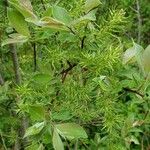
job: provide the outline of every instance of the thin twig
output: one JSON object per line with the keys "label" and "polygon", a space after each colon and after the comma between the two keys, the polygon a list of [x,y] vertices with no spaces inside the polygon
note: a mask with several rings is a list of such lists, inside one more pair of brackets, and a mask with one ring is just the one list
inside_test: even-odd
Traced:
{"label": "thin twig", "polygon": [[140,5],[139,0],[136,0],[137,13],[138,25],[138,38],[137,36],[138,40],[138,44],[140,44],[141,40],[141,33],[142,21],[140,11]]}
{"label": "thin twig", "polygon": [[134,93],[142,97],[143,99],[144,96],[145,95],[136,90],[128,88],[129,87],[124,87],[123,90],[129,92]]}
{"label": "thin twig", "polygon": [[62,83],[64,83],[64,82],[66,78],[66,77],[71,70],[76,66],[78,65],[74,63],[75,64],[72,64],[70,63],[68,68],[64,70],[61,70],[63,71],[59,74],[62,74]]}
{"label": "thin twig", "polygon": [[85,43],[86,36],[83,36],[82,40],[81,41],[81,49],[85,48],[84,47],[84,43]]}

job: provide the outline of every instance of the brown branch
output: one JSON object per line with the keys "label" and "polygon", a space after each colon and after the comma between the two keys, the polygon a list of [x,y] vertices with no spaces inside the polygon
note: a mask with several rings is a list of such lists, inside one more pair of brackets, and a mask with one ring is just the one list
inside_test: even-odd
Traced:
{"label": "brown branch", "polygon": [[[21,76],[19,62],[16,48],[14,44],[10,44],[10,50],[12,55],[12,59],[14,68],[16,83],[18,85],[22,84],[21,83]],[[28,122],[29,122],[27,117],[24,115],[23,116],[21,119],[21,127],[19,128],[17,138],[15,143],[14,150],[19,150],[21,148],[21,144],[19,138],[19,136],[23,137],[27,128],[28,128],[29,124]],[[26,139],[23,139],[22,143],[23,147],[27,144],[25,143],[28,143],[28,138],[24,138]]]}
{"label": "brown branch", "polygon": [[138,37],[137,35],[138,40],[138,44],[140,44],[141,40],[141,33],[142,21],[140,11],[140,5],[139,0],[136,0],[137,13],[138,25]]}
{"label": "brown branch", "polygon": [[67,69],[61,71],[63,72],[59,73],[62,74],[62,82],[63,84],[69,72],[76,66],[78,65],[76,63],[72,64],[68,61],[66,62],[70,65],[69,66]]}
{"label": "brown branch", "polygon": [[83,36],[82,40],[81,41],[81,49],[85,48],[84,47],[84,44],[86,37],[87,36]]}
{"label": "brown branch", "polygon": [[14,44],[10,44],[10,51],[12,55],[12,59],[14,68],[15,76],[16,83],[19,85],[21,84],[21,77],[20,71],[19,67],[20,69],[19,64],[17,53],[16,48]]}
{"label": "brown branch", "polygon": [[123,90],[129,92],[136,94],[142,97],[143,99],[144,96],[145,95],[136,90],[128,88],[129,87],[124,87]]}
{"label": "brown branch", "polygon": [[[63,76],[61,78],[62,82],[63,84],[69,72],[70,71],[76,66],[78,65],[74,63],[75,64],[71,64],[67,59],[67,64],[70,66],[68,68],[64,70],[64,69],[59,73]],[[60,91],[59,89],[57,92],[56,90],[56,96],[58,96]],[[53,103],[54,99],[50,102]],[[62,62],[61,65],[63,66]]]}

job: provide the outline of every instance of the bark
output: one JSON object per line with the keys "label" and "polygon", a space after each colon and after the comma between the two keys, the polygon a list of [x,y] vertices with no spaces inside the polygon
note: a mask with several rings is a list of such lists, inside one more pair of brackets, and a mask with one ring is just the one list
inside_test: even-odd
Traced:
{"label": "bark", "polygon": [[[14,44],[10,44],[10,50],[12,55],[13,67],[14,65],[15,78],[16,84],[19,85],[21,84],[21,76],[19,62],[16,48]],[[23,137],[25,133],[25,132],[29,125],[28,126],[29,122],[28,124],[28,118],[25,116],[23,116],[21,120],[21,127],[18,132],[18,136],[19,136]],[[19,141],[18,137],[17,139],[14,147],[14,150],[19,150],[21,147],[21,145],[22,143],[23,149],[25,146],[28,142],[28,138],[24,139],[21,144]]]}
{"label": "bark", "polygon": [[[14,44],[10,44],[9,47],[11,53],[13,65],[15,74],[15,80],[17,85],[20,85],[21,83],[21,76],[19,62],[17,54],[17,52],[16,48]],[[22,141],[20,141],[19,136],[23,137],[24,134],[26,129],[27,129],[28,125],[28,119],[24,116],[23,115],[21,122],[21,126],[18,130],[18,135],[17,135],[15,144],[13,148],[15,150],[20,150],[22,145],[24,149],[25,144],[27,141],[26,139]],[[8,2],[7,0],[3,0],[4,2],[6,13],[7,13]],[[14,115],[16,116],[16,112]]]}
{"label": "bark", "polygon": [[141,41],[141,35],[142,21],[140,11],[140,5],[139,0],[136,0],[137,13],[138,25],[138,32],[137,39],[139,45]]}
{"label": "bark", "polygon": [[[15,80],[17,85],[20,85],[21,83],[21,75],[19,70],[20,66],[19,68],[19,63],[17,53],[16,48],[14,44],[10,44],[9,46],[12,58],[13,65],[15,74]],[[18,134],[16,138],[15,144],[13,149],[16,150],[20,150],[21,148],[21,140],[20,142],[19,137],[21,133],[21,129],[19,129],[18,132]],[[14,115],[16,116],[16,112]]]}
{"label": "bark", "polygon": [[21,77],[19,63],[17,53],[16,48],[14,44],[10,44],[10,49],[12,57],[13,65],[15,74],[15,78],[16,84],[20,85],[21,83]]}

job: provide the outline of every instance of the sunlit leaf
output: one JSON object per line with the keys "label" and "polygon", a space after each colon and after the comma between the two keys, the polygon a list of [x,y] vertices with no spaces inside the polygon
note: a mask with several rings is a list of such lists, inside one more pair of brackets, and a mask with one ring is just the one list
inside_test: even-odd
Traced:
{"label": "sunlit leaf", "polygon": [[61,22],[51,17],[45,17],[41,19],[42,24],[43,22],[42,26],[45,26],[55,28],[60,28],[64,26],[65,25]]}
{"label": "sunlit leaf", "polygon": [[40,132],[44,127],[45,123],[43,122],[39,123],[37,123],[27,129],[25,133],[24,138],[26,137],[35,135],[40,133]]}
{"label": "sunlit leaf", "polygon": [[101,3],[99,0],[86,0],[84,8],[85,12],[87,13],[93,9],[99,6]]}
{"label": "sunlit leaf", "polygon": [[148,74],[150,71],[150,45],[144,50],[143,55],[143,65],[145,73]]}
{"label": "sunlit leaf", "polygon": [[60,137],[56,129],[54,129],[53,136],[53,140],[52,138],[53,144],[53,146],[55,150],[64,150],[64,146]]}
{"label": "sunlit leaf", "polygon": [[130,141],[131,142],[132,142],[137,145],[139,145],[140,144],[138,140],[135,136],[131,136]]}
{"label": "sunlit leaf", "polygon": [[9,3],[17,9],[25,18],[29,18],[36,19],[37,17],[33,12],[32,6],[30,1],[28,0],[19,0],[21,1],[13,0],[9,0]]}
{"label": "sunlit leaf", "polygon": [[4,46],[8,44],[19,43],[24,43],[28,41],[28,38],[29,37],[18,34],[12,34],[8,36],[12,37],[10,38],[9,38],[3,41],[1,46]]}
{"label": "sunlit leaf", "polygon": [[133,47],[130,48],[125,51],[123,55],[123,64],[126,64],[132,62],[138,61],[137,58],[138,60],[139,56],[141,53],[143,49],[141,46],[135,43],[134,43]]}
{"label": "sunlit leaf", "polygon": [[43,17],[42,19],[38,20],[32,20],[28,19],[30,18],[26,19],[26,21],[31,22],[37,25],[37,26],[41,26],[42,27],[54,29],[59,30],[69,30],[65,27],[64,23],[61,22],[51,17]]}
{"label": "sunlit leaf", "polygon": [[87,138],[87,135],[85,131],[80,125],[73,123],[65,123],[63,124],[57,124],[56,127],[57,131],[58,129],[59,134],[63,136],[64,137],[68,138],[69,139],[74,139],[83,138]]}
{"label": "sunlit leaf", "polygon": [[23,35],[26,36],[30,36],[30,33],[26,22],[23,16],[21,15],[23,14],[21,14],[16,10],[9,8],[7,10],[7,14],[9,21],[11,24],[14,29],[15,27],[15,29],[18,33]]}
{"label": "sunlit leaf", "polygon": [[21,5],[28,10],[30,10],[32,13],[33,10],[30,0],[19,0],[20,5]]}
{"label": "sunlit leaf", "polygon": [[66,24],[69,24],[72,20],[72,19],[69,15],[67,11],[67,10],[64,9],[64,8],[57,6],[53,6],[52,9],[52,13],[54,18]]}
{"label": "sunlit leaf", "polygon": [[82,22],[87,21],[95,21],[96,19],[95,12],[96,14],[97,9],[95,9],[91,11],[87,14],[83,16],[78,19],[75,20],[70,23],[71,25],[75,25]]}

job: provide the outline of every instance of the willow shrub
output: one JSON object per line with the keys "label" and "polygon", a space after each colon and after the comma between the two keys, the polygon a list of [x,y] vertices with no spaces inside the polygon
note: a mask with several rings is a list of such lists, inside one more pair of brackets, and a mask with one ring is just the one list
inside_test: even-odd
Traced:
{"label": "willow shrub", "polygon": [[[6,30],[10,37],[3,41],[2,46],[9,45],[10,50],[16,57],[19,64],[14,65],[14,69],[12,68],[10,56],[8,58],[7,63],[2,65],[5,72],[8,65],[10,69],[4,77],[7,81],[0,89],[1,95],[0,99],[1,107],[1,132],[2,148],[12,147],[16,147],[18,141],[21,147],[27,150],[44,149],[53,149],[57,150],[70,149],[89,149],[93,150],[100,149],[109,150],[138,149],[149,146],[147,140],[150,137],[144,133],[149,131],[148,119],[149,113],[148,109],[149,101],[148,90],[149,85],[135,63],[133,63],[137,55],[135,51],[140,49],[134,47],[126,51],[123,58],[123,66],[121,60],[123,49],[123,45],[122,36],[125,32],[125,27],[127,20],[123,9],[118,9],[108,10],[106,16],[102,16],[99,13],[104,4],[97,0],[93,0],[81,1],[74,7],[70,9],[69,5],[67,6],[66,2],[52,5],[48,4],[43,7],[42,12],[35,12],[29,0],[9,0],[9,6],[7,9],[7,15],[9,22],[9,32]],[[15,71],[16,81],[12,79],[13,70]],[[12,46],[14,49],[13,53],[11,50]],[[8,105],[3,106],[7,101]],[[132,61],[132,65],[127,63]],[[19,134],[17,130],[21,130]]]}

